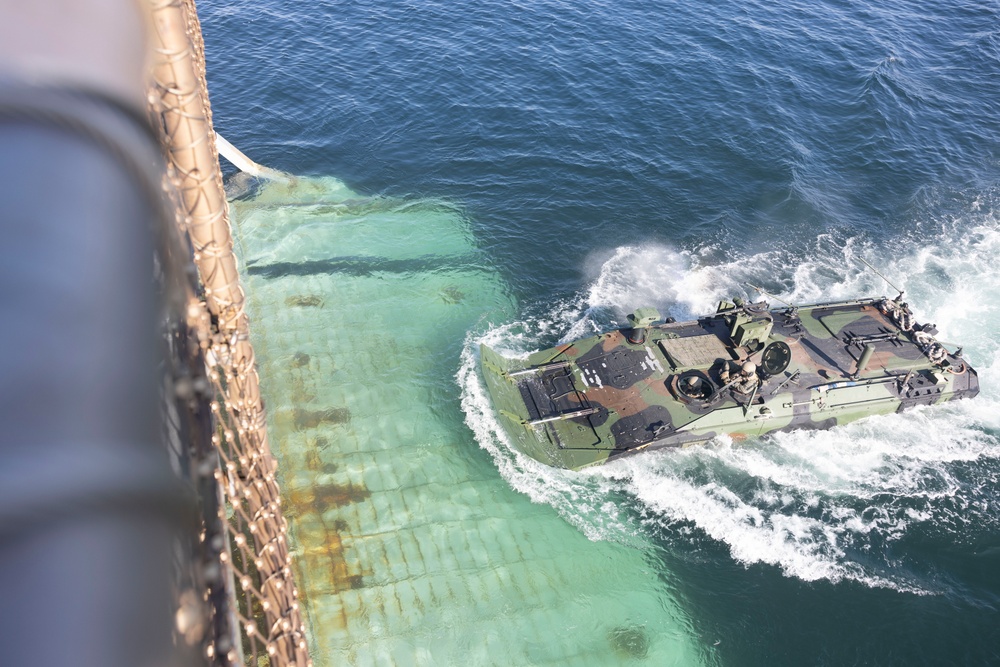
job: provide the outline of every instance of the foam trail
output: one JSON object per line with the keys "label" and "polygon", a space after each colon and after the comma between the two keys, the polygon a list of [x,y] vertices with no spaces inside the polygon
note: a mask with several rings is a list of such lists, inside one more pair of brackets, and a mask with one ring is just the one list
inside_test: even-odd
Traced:
{"label": "foam trail", "polygon": [[[919,239],[900,239],[892,255],[859,237],[843,239],[821,234],[810,257],[793,258],[781,250],[708,262],[715,249],[680,250],[664,246],[618,247],[579,300],[561,305],[549,321],[522,321],[469,339],[460,375],[467,420],[508,481],[537,501],[550,503],[593,539],[620,539],[638,534],[646,540],[688,526],[727,546],[734,559],[747,565],[765,563],[801,580],[855,580],[868,585],[935,594],[944,588],[922,564],[894,554],[891,547],[915,531],[973,523],[997,524],[987,508],[997,501],[992,481],[1000,464],[1000,273],[1000,227],[991,208],[979,206],[960,219],[939,223]],[[553,328],[566,331],[565,340],[617,325],[635,307],[651,305],[681,320],[712,311],[719,299],[746,294],[745,282],[763,285],[783,302],[810,303],[889,293],[890,287],[855,260],[862,256],[904,290],[920,322],[936,322],[942,340],[962,342],[967,359],[979,370],[982,392],[976,399],[865,420],[827,431],[781,433],[737,447],[723,438],[706,447],[636,456],[584,473],[551,470],[511,450],[493,416],[475,370],[474,345],[482,340],[508,354],[522,354],[539,346]],[[639,513],[623,510],[622,494],[639,502]]]}
{"label": "foam trail", "polygon": [[529,496],[533,501],[551,505],[566,519],[575,525],[592,540],[612,539],[626,543],[634,543],[637,538],[642,541],[641,531],[612,500],[610,495],[618,488],[614,482],[597,476],[585,477],[573,472],[549,467],[524,455],[509,445],[495,416],[485,388],[478,375],[478,343],[484,343],[509,356],[516,356],[510,348],[503,347],[504,335],[513,327],[500,327],[480,337],[469,336],[462,354],[461,364],[457,379],[462,389],[461,401],[467,424],[473,431],[479,444],[491,454],[502,475],[512,487]]}

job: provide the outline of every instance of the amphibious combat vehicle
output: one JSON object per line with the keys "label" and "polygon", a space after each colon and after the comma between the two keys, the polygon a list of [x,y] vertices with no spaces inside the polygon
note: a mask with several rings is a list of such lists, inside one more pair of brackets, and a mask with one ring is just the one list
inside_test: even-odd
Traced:
{"label": "amphibious combat vehicle", "polygon": [[792,429],[823,429],[866,417],[978,395],[978,374],[963,357],[961,348],[951,350],[936,338],[935,325],[917,324],[901,293],[895,300],[883,297],[770,310],[767,302],[722,301],[714,315],[687,322],[663,321],[656,309],[640,308],[627,317],[629,326],[533,353],[524,360],[509,360],[482,345],[481,364],[485,381],[501,423],[521,452],[552,466],[579,469],[645,450],[701,444],[723,434],[736,439]]}

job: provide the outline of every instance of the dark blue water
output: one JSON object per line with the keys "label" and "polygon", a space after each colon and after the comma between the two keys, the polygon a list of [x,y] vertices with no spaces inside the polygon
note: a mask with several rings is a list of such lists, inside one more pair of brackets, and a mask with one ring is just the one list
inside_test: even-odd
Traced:
{"label": "dark blue water", "polygon": [[1000,664],[1000,396],[993,387],[1000,326],[1000,220],[1000,2],[966,2],[675,3],[540,0],[535,2],[413,2],[221,3],[200,3],[216,129],[257,161],[296,174],[333,175],[363,194],[446,200],[462,208],[485,255],[507,281],[533,344],[549,344],[582,319],[607,327],[631,307],[649,302],[676,315],[690,315],[749,280],[789,299],[812,300],[890,291],[878,278],[862,275],[850,258],[865,255],[907,289],[916,311],[943,324],[943,334],[960,338],[982,375],[984,393],[972,406],[855,428],[827,440],[781,439],[759,456],[726,450],[615,472],[628,524],[649,534],[659,547],[649,558],[678,593],[713,658],[723,665]]}

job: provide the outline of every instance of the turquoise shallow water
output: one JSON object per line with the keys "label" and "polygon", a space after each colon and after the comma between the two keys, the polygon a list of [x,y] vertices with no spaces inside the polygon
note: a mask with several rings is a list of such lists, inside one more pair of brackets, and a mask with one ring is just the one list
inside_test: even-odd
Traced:
{"label": "turquoise shallow water", "polygon": [[307,179],[290,186],[270,184],[251,199],[233,203],[256,348],[269,412],[269,429],[281,467],[285,511],[291,522],[298,573],[317,664],[402,665],[627,664],[646,659],[658,664],[696,665],[701,652],[668,584],[657,579],[642,550],[608,541],[593,543],[545,504],[532,504],[510,488],[474,446],[461,420],[449,359],[455,359],[470,328],[515,312],[501,281],[476,248],[458,211],[439,203],[358,197],[332,179]]}
{"label": "turquoise shallow water", "polygon": [[[305,176],[295,191],[269,187],[234,207],[267,399],[304,569],[311,626],[321,664],[797,664],[1000,664],[1000,395],[998,391],[1000,202],[1000,9],[992,2],[660,3],[535,2],[435,2],[201,3],[215,116],[220,132],[261,163]],[[906,292],[919,320],[936,321],[943,339],[959,342],[981,373],[983,392],[975,401],[871,420],[823,433],[787,434],[739,447],[725,441],[694,451],[640,457],[582,475],[546,470],[516,455],[498,434],[475,370],[475,348],[482,339],[513,356],[618,323],[633,307],[651,305],[680,319],[707,312],[720,297],[748,295],[747,280],[792,303],[892,293],[855,258],[870,260]]]}

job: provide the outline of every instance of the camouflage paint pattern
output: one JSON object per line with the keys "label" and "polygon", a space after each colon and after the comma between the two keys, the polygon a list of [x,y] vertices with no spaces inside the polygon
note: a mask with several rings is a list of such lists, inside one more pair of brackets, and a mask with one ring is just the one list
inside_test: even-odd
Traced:
{"label": "camouflage paint pattern", "polygon": [[916,325],[908,307],[899,297],[850,301],[770,310],[767,303],[722,302],[714,315],[689,322],[661,322],[653,309],[640,309],[628,319],[632,326],[535,352],[525,360],[509,361],[483,345],[480,366],[501,423],[521,452],[552,466],[578,469],[648,449],[702,444],[722,434],[738,439],[784,430],[828,428],[869,416],[974,396],[979,392],[978,375],[957,351],[951,352],[935,339],[934,325]]}

